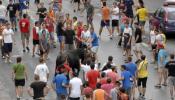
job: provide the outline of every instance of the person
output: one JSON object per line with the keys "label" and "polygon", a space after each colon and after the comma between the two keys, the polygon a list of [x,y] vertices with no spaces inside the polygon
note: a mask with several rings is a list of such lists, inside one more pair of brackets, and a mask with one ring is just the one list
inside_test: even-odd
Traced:
{"label": "person", "polygon": [[6,20],[6,15],[5,17],[6,13],[6,7],[2,4],[2,0],[0,0],[0,14],[1,12],[0,18],[0,22],[4,23]]}
{"label": "person", "polygon": [[109,63],[110,67],[108,67],[110,70],[112,66],[115,66],[115,63],[113,61],[113,57],[112,56],[108,56],[108,61],[107,62],[103,64],[102,68],[99,70],[107,70],[107,65],[108,65]]}
{"label": "person", "polygon": [[1,51],[1,55],[2,59],[5,59],[4,50],[4,45],[3,34],[2,33],[5,28],[5,26],[1,21],[0,24],[0,43]]}
{"label": "person", "polygon": [[102,89],[107,93],[108,97],[105,97],[105,100],[109,100],[110,99],[109,95],[110,97],[110,91],[114,88],[114,84],[113,84],[111,79],[109,78],[107,78],[107,83],[102,85],[101,84],[101,89]]}
{"label": "person", "polygon": [[39,36],[40,24],[38,20],[37,22],[36,20],[35,25],[32,30],[33,32],[33,48],[32,57],[36,56],[35,55],[35,50],[37,45],[39,49]]}
{"label": "person", "polygon": [[38,9],[38,7],[39,3],[40,5],[40,0],[35,0],[34,2],[36,5]]}
{"label": "person", "polygon": [[69,100],[80,100],[80,99],[82,92],[82,86],[83,84],[81,79],[77,77],[79,76],[75,73],[73,73],[73,77],[70,81],[69,83],[70,85],[69,89],[70,87],[70,91]]}
{"label": "person", "polygon": [[81,34],[81,46],[87,46],[85,47],[90,46],[90,42],[91,36],[90,31],[88,29],[87,25],[84,25],[83,28],[83,30]]}
{"label": "person", "polygon": [[119,88],[118,99],[119,100],[130,100],[127,94],[125,89],[123,88]]}
{"label": "person", "polygon": [[3,50],[4,48],[5,58],[6,58],[5,63],[9,62],[10,64],[12,62],[10,58],[11,58],[11,56],[13,45],[13,37],[14,33],[12,29],[11,28],[10,23],[6,23],[6,26],[2,33],[4,42],[4,44],[3,48],[4,46]]}
{"label": "person", "polygon": [[64,26],[63,21],[60,20],[57,24],[56,29],[57,37],[60,44],[60,53],[63,53],[64,51]]}
{"label": "person", "polygon": [[[20,19],[19,23],[19,27],[20,29],[22,42],[23,48],[23,52],[27,52],[26,51],[27,48],[28,53],[30,51],[29,47],[29,43],[30,31],[30,22],[28,18],[26,17],[28,17],[27,14],[23,14],[23,19]],[[26,45],[26,49],[25,48]]]}
{"label": "person", "polygon": [[44,59],[44,60],[49,59],[48,56],[50,48],[50,35],[46,27],[46,23],[42,23],[41,26],[41,30],[39,32],[39,40],[40,48],[39,46],[40,50],[40,57]]}
{"label": "person", "polygon": [[130,79],[132,79],[132,76],[130,72],[126,70],[126,66],[125,65],[121,65],[121,72],[122,70],[121,75],[121,79],[120,78],[119,81],[121,80],[122,81],[122,86],[126,91],[126,92],[129,96],[130,99],[131,97],[131,83]]}
{"label": "person", "polygon": [[87,72],[91,70],[90,66],[91,62],[91,59],[88,59],[85,61],[86,62],[81,64],[81,68],[83,72],[83,76],[84,80],[87,80],[86,76]]}
{"label": "person", "polygon": [[61,69],[61,70],[60,74],[57,74],[53,79],[52,84],[53,82],[52,86],[54,90],[55,90],[57,95],[57,99],[55,100],[66,100],[66,99],[68,95],[68,94],[67,88],[69,88],[68,81],[67,76],[66,78],[67,73],[65,69],[66,68],[62,66]]}
{"label": "person", "polygon": [[155,85],[155,87],[160,88],[161,88],[161,83],[163,86],[167,86],[166,79],[167,81],[167,72],[165,68],[165,66],[167,62],[168,54],[164,47],[164,45],[160,43],[161,44],[156,45],[159,47],[158,56],[158,71],[159,77],[157,85]]}
{"label": "person", "polygon": [[124,41],[123,39],[124,45],[123,44],[124,49],[124,54],[123,55],[127,57],[131,56],[131,46],[132,34],[132,30],[129,26],[129,22],[126,22],[125,25],[124,32],[123,30],[123,35]]}
{"label": "person", "polygon": [[74,45],[75,47],[74,43],[75,31],[73,30],[72,29],[70,25],[68,25],[67,28],[64,33],[65,41],[65,50],[69,50],[67,51],[75,49]]}
{"label": "person", "polygon": [[73,29],[75,32],[76,33],[77,32],[78,20],[76,16],[74,16],[73,19]]}
{"label": "person", "polygon": [[90,28],[91,36],[91,41],[90,39],[91,43],[91,51],[92,51],[94,55],[98,62],[97,51],[98,53],[99,44],[99,40],[96,33],[94,32],[94,28],[92,27]]}
{"label": "person", "polygon": [[133,13],[133,8],[132,8],[134,4],[134,1],[132,0],[124,0],[125,8],[126,6],[125,12],[127,17],[129,18],[130,22],[128,23],[132,23],[133,21],[134,14]]}
{"label": "person", "polygon": [[[73,10],[75,13],[76,11],[80,11],[80,4],[81,3],[80,0],[73,0],[74,1],[74,10]],[[75,7],[78,7],[77,10],[76,9]],[[78,4],[76,5],[76,4]],[[78,6],[77,5],[78,5]]]}
{"label": "person", "polygon": [[89,87],[89,85],[87,81],[85,81],[83,85],[83,90],[82,94],[86,97],[83,98],[86,100],[92,100],[93,93],[93,89]]}
{"label": "person", "polygon": [[94,7],[90,2],[88,3],[87,4],[86,10],[87,12],[87,27],[89,27],[89,24],[93,29],[94,27],[93,23],[94,11]]}
{"label": "person", "polygon": [[40,80],[41,81],[47,83],[48,82],[49,74],[49,70],[44,60],[45,59],[40,58],[39,61],[39,63],[36,67],[34,73],[35,76],[38,75]]}
{"label": "person", "polygon": [[99,37],[101,37],[101,34],[104,26],[105,27],[106,26],[109,32],[110,39],[112,39],[112,33],[110,27],[110,9],[107,7],[106,2],[103,2],[103,6],[101,10],[102,12],[102,16],[101,25],[99,31]]}
{"label": "person", "polygon": [[135,93],[136,83],[137,69],[137,65],[133,62],[132,61],[132,57],[128,57],[128,63],[125,64],[126,68],[131,74],[133,78],[132,82],[133,80],[132,85],[132,94],[131,94],[134,100],[135,98]]}
{"label": "person", "polygon": [[137,71],[138,71],[137,74],[138,72],[137,78],[138,76],[137,87],[138,85],[139,97],[141,98],[145,98],[146,88],[147,81],[148,75],[148,62],[145,55],[142,55],[141,58],[141,62],[139,63]]}
{"label": "person", "polygon": [[119,9],[116,2],[114,2],[113,5],[111,12],[112,22],[112,34],[114,35],[115,28],[116,28],[118,33],[116,34],[119,35]]}
{"label": "person", "polygon": [[118,96],[117,93],[118,95],[120,91],[119,90],[121,83],[118,81],[117,80],[114,84],[114,88],[112,90],[111,88],[110,95],[111,100],[118,100]]}
{"label": "person", "polygon": [[93,100],[105,100],[106,95],[108,98],[109,96],[102,88],[101,90],[101,85],[102,84],[98,83],[96,84],[96,88],[93,92]]}
{"label": "person", "polygon": [[35,76],[34,77],[35,81],[31,83],[29,88],[28,89],[28,94],[32,97],[33,97],[34,100],[43,100],[48,93],[49,89],[47,86],[47,83],[40,81],[38,80],[40,80],[38,75],[37,75]]}
{"label": "person", "polygon": [[135,30],[135,46],[134,50],[133,50],[138,60],[139,58],[140,60],[140,58],[142,54],[141,46],[142,42],[142,31],[140,25],[138,23],[134,23],[136,29]]}
{"label": "person", "polygon": [[66,15],[66,18],[64,22],[66,28],[67,28],[69,24],[72,28],[72,19],[70,18],[70,14],[68,13],[66,13],[65,17]]}
{"label": "person", "polygon": [[140,27],[141,25],[141,29],[144,33],[144,28],[146,20],[148,16],[148,12],[146,8],[145,8],[143,3],[140,3],[140,7],[136,12],[136,16],[138,16],[139,22]]}
{"label": "person", "polygon": [[174,100],[174,94],[173,94],[175,90],[175,62],[174,57],[175,59],[174,54],[170,54],[170,60],[166,63],[165,67],[168,71],[168,81],[170,82],[168,82],[170,90],[170,95],[172,100]]}
{"label": "person", "polygon": [[[50,43],[50,45],[54,47],[55,49],[56,47],[54,35],[54,28],[55,30],[54,24],[55,22],[54,15],[51,15],[48,13],[45,19],[44,20],[45,24],[46,22],[46,29],[48,30],[50,38],[49,37]],[[49,12],[50,12],[50,11],[49,10]]]}
{"label": "person", "polygon": [[40,8],[38,8],[37,13],[39,16],[39,21],[40,23],[44,22],[44,20],[47,14],[47,10],[44,6],[44,2],[41,2],[40,4]]}
{"label": "person", "polygon": [[95,89],[97,81],[100,76],[99,72],[95,70],[94,71],[95,65],[93,62],[90,66],[91,68],[91,70],[87,72],[86,76],[87,78],[88,83],[89,81],[89,86],[93,89]]}
{"label": "person", "polygon": [[83,23],[79,21],[77,25],[77,29],[75,39],[76,37],[76,47],[79,48],[81,44],[81,34],[83,30]]}
{"label": "person", "polygon": [[117,73],[116,68],[114,65],[111,69],[112,71],[107,72],[107,77],[110,78],[111,78],[112,82],[113,83],[114,83],[120,79],[120,75]]}
{"label": "person", "polygon": [[[11,22],[12,28],[14,31],[17,31],[16,18],[17,18],[18,9],[17,6],[15,4],[14,5],[12,0],[9,0],[9,4],[7,5],[7,12],[6,12],[6,16],[7,14],[9,15],[10,21]],[[8,13],[9,13],[9,14]]]}
{"label": "person", "polygon": [[25,85],[25,80],[28,80],[27,74],[26,67],[23,63],[22,65],[22,58],[21,57],[17,57],[16,60],[17,63],[13,65],[12,80],[14,80],[16,93],[17,100],[21,100],[20,99],[23,95],[23,88]]}

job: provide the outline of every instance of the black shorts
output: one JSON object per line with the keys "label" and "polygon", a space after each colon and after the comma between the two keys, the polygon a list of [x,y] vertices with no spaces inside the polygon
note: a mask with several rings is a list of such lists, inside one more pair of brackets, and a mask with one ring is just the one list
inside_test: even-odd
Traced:
{"label": "black shorts", "polygon": [[157,46],[156,44],[152,44],[151,46],[153,51],[154,50],[158,47]]}
{"label": "black shorts", "polygon": [[33,40],[33,45],[36,46],[34,45],[39,45],[39,40]]}
{"label": "black shorts", "polygon": [[143,88],[146,88],[147,81],[147,77],[143,78],[138,78],[138,86],[141,86],[141,84]]}
{"label": "black shorts", "polygon": [[119,21],[117,20],[112,20],[112,27],[118,27],[119,23]]}
{"label": "black shorts", "polygon": [[12,43],[4,43],[4,49],[5,51],[3,52],[8,53],[12,52]]}
{"label": "black shorts", "polygon": [[80,0],[74,0],[75,3],[80,3]]}
{"label": "black shorts", "polygon": [[101,27],[108,26],[106,27],[110,26],[110,20],[104,20],[106,21],[102,20],[101,21]]}
{"label": "black shorts", "polygon": [[18,86],[25,86],[25,79],[15,79],[15,84],[16,88]]}
{"label": "black shorts", "polygon": [[16,17],[10,17],[10,22],[12,23],[16,23]]}

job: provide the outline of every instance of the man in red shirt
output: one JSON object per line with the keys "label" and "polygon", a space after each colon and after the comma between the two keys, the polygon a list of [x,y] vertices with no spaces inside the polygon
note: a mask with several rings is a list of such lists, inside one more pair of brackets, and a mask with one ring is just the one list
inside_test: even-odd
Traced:
{"label": "man in red shirt", "polygon": [[95,70],[94,71],[95,64],[93,63],[90,65],[91,69],[91,70],[87,72],[86,76],[87,78],[88,83],[89,81],[89,86],[93,89],[97,88],[96,87],[96,84],[98,79],[100,76],[99,72]]}
{"label": "man in red shirt", "polygon": [[26,43],[26,48],[28,52],[30,51],[29,46],[28,48],[29,44],[30,30],[30,22],[28,18],[27,14],[23,14],[23,19],[20,19],[19,23],[19,27],[20,29],[22,42],[23,48],[23,52],[25,52],[25,41]]}

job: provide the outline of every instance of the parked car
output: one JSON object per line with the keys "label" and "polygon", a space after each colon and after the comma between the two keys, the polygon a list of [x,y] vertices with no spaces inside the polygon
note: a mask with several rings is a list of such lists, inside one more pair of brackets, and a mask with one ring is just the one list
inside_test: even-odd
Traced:
{"label": "parked car", "polygon": [[150,19],[150,25],[151,27],[155,26],[157,28],[162,29],[165,34],[166,34],[170,33],[175,32],[175,5],[167,5],[165,6],[164,4],[164,6],[156,10],[152,15]]}

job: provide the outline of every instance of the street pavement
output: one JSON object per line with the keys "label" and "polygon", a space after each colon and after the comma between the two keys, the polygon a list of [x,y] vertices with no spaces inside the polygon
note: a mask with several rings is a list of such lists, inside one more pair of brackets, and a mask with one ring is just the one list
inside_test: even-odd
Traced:
{"label": "street pavement", "polygon": [[[114,36],[116,37],[112,40],[109,39],[107,30],[105,29],[104,29],[101,40],[100,41],[100,45],[98,53],[99,59],[102,64],[107,61],[108,56],[111,55],[114,57],[114,62],[118,65],[123,64],[124,62],[124,58],[122,54],[122,49],[118,47],[117,46],[116,44],[119,38],[120,37]],[[31,100],[31,96],[30,98],[27,93],[27,89],[33,80],[35,66],[38,64],[38,58],[40,57],[36,57],[32,58],[32,56],[31,52],[29,53],[23,53],[22,50],[22,46],[19,32],[18,31],[15,35],[16,45],[14,45],[12,56],[12,60],[14,64],[15,62],[15,58],[18,56],[22,56],[23,61],[22,61],[27,67],[27,73],[29,78],[26,83],[24,90],[24,100]],[[0,100],[14,100],[16,99],[15,94],[15,90],[14,83],[11,78],[12,68],[12,64],[8,64],[4,63],[4,60],[0,60]],[[168,92],[168,87],[164,87],[160,89],[153,88],[156,83],[158,78],[156,70],[154,70],[155,65],[150,64],[149,67],[149,76],[147,85],[146,100],[170,100],[169,91]],[[49,56],[49,60],[47,60],[47,64],[50,72],[49,83],[50,84],[54,74],[55,64],[56,58],[59,52],[59,50],[58,45],[56,49],[51,49]],[[83,18],[82,16],[79,12],[73,13],[72,6],[72,4],[70,4],[70,0],[63,0],[63,8],[66,13],[70,13],[71,17],[76,16],[77,16],[80,21],[86,22],[86,16],[85,14]],[[97,8],[96,13],[94,19],[95,32],[98,33],[100,22],[101,17],[99,11],[99,0],[91,0],[93,5]],[[146,6],[152,13],[155,9],[159,8],[162,4],[163,0],[144,0]],[[29,13],[30,17],[31,15],[31,19],[33,22],[37,18],[35,14],[36,12],[36,8],[33,3],[32,1]],[[170,53],[174,52],[174,38],[173,40],[172,38],[168,40],[167,45],[167,49]],[[143,50],[145,55],[147,55],[147,59],[151,62],[151,56],[149,51],[149,47],[145,46],[143,46]],[[48,100],[55,100],[56,96],[53,90],[51,90],[46,98]],[[46,7],[48,8],[48,1],[50,0],[40,0],[45,2]],[[32,49],[32,38],[30,38],[30,49]],[[107,0],[110,2],[109,5],[112,4],[112,0]],[[7,2],[7,0],[3,1]],[[5,5],[8,3],[4,3]],[[148,25],[145,26],[148,27]]]}

